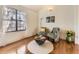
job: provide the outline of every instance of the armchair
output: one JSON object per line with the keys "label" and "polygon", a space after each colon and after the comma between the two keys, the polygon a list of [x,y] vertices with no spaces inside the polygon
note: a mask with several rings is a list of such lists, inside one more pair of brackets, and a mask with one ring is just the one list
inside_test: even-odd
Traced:
{"label": "armchair", "polygon": [[48,37],[50,41],[54,42],[58,42],[59,40],[60,33],[60,29],[56,27],[54,27],[51,33],[50,31],[47,35],[47,37]]}

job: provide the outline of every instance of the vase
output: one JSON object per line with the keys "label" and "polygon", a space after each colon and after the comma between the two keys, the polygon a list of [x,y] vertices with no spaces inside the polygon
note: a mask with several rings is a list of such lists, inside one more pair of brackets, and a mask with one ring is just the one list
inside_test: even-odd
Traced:
{"label": "vase", "polygon": [[71,37],[68,37],[66,38],[67,42],[70,42],[68,43],[72,42],[72,38]]}

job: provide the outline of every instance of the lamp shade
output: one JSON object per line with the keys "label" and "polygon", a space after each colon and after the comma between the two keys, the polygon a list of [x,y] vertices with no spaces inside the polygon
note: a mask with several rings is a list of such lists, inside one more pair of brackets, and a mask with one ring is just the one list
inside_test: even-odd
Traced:
{"label": "lamp shade", "polygon": [[45,32],[47,30],[43,27],[41,27],[40,30],[41,32]]}

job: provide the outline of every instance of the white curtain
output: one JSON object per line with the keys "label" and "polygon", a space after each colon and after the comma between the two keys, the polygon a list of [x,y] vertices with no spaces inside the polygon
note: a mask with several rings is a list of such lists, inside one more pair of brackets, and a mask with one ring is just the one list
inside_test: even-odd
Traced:
{"label": "white curtain", "polygon": [[6,33],[7,31],[8,26],[9,27],[10,22],[8,21],[3,21],[3,26],[2,24],[3,28],[3,33]]}

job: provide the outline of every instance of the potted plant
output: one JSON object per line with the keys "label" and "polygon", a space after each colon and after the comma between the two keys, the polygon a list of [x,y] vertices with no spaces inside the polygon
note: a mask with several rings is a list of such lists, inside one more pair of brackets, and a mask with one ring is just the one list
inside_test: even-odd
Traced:
{"label": "potted plant", "polygon": [[72,31],[67,31],[66,34],[66,38],[67,42],[73,42],[74,38],[74,32]]}

